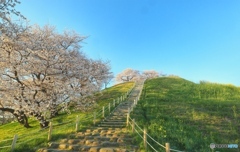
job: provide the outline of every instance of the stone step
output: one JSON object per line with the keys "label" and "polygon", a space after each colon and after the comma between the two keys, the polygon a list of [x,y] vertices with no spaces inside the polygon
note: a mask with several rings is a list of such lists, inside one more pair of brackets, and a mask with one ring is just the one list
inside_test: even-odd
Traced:
{"label": "stone step", "polygon": [[126,123],[101,123],[97,125],[100,127],[106,127],[119,128],[124,128],[126,125]]}
{"label": "stone step", "polygon": [[112,113],[109,117],[115,116],[122,117],[126,117],[128,113],[128,112],[124,113],[120,113],[122,114],[116,113]]}
{"label": "stone step", "polygon": [[117,124],[115,123],[108,123],[110,124],[106,123],[99,123],[98,126],[101,127],[110,127],[117,128],[115,127],[120,128],[126,127],[126,123]]}
{"label": "stone step", "polygon": [[77,151],[69,150],[53,149],[49,149],[43,148],[38,150],[37,152],[134,152],[136,151],[136,149],[134,146],[133,148],[129,150],[124,148],[108,147],[86,147],[88,146],[81,148],[80,151],[78,149]]}
{"label": "stone step", "polygon": [[109,118],[105,120],[110,121],[121,121],[119,122],[124,121],[126,122],[127,118],[118,119],[114,118]]}
{"label": "stone step", "polygon": [[[129,133],[124,130],[120,130],[120,129],[118,130],[101,130],[100,132],[96,133],[93,135],[92,134],[86,135],[86,133],[76,134],[69,135],[68,139],[65,139],[61,140],[62,142],[77,143],[81,141],[90,140],[94,140],[96,141],[101,138],[105,138],[106,137],[110,139],[110,141],[114,141],[117,138],[131,138],[131,135],[126,133]],[[112,139],[113,138],[115,139]],[[71,141],[68,141],[69,140]]]}
{"label": "stone step", "polygon": [[95,152],[135,152],[138,150],[138,146],[133,145],[134,140],[126,127],[126,122],[128,111],[128,109],[132,106],[133,102],[138,94],[138,85],[131,93],[126,101],[121,103],[112,111],[110,115],[96,125],[89,128],[83,131],[71,134],[66,139],[62,139],[57,142],[53,142],[49,143],[49,147],[44,149],[38,150],[38,152]]}
{"label": "stone step", "polygon": [[133,139],[128,139],[122,140],[124,139],[119,139],[115,142],[107,141],[103,141],[100,143],[96,141],[92,140],[86,140],[85,143],[75,143],[77,144],[61,143],[55,142],[49,143],[49,149],[65,150],[80,151],[86,148],[87,146],[88,148],[95,147],[112,147],[116,148],[127,147],[134,147],[134,146],[130,144],[133,143],[129,141]]}
{"label": "stone step", "polygon": [[126,118],[118,119],[112,119],[108,118],[110,119],[105,119],[102,121],[107,122],[113,122],[111,121],[116,122],[126,122]]}
{"label": "stone step", "polygon": [[[106,120],[114,121],[112,120],[116,121],[115,120],[119,121],[117,120],[126,121],[127,117],[128,116],[124,117],[112,116],[113,117],[109,117],[105,119]],[[103,120],[103,121],[104,121],[104,120]]]}
{"label": "stone step", "polygon": [[[100,127],[106,127],[117,128],[122,128],[126,127],[126,123],[101,123],[97,125]],[[118,126],[119,126],[120,127],[118,127]]]}
{"label": "stone step", "polygon": [[[106,131],[106,134],[102,136],[103,135],[95,136],[87,136],[82,139],[76,138],[62,139],[58,142],[56,143],[63,144],[84,144],[88,141],[87,140],[97,141],[95,142],[99,141],[99,144],[104,141],[116,142],[119,141],[117,142],[122,142],[126,141],[128,142],[132,140],[131,136],[127,135],[122,135],[118,132],[113,132],[107,133]],[[103,132],[102,134],[104,134]]]}
{"label": "stone step", "polygon": [[40,149],[36,152],[79,152],[79,150],[75,151],[71,150],[67,150],[53,149],[43,148],[41,149]]}
{"label": "stone step", "polygon": [[127,131],[127,129],[125,128],[113,128],[109,127],[111,128],[107,127],[92,127],[88,129],[93,130],[123,130]]}
{"label": "stone step", "polygon": [[112,120],[114,121],[103,121],[98,124],[126,124],[126,121],[116,121]]}

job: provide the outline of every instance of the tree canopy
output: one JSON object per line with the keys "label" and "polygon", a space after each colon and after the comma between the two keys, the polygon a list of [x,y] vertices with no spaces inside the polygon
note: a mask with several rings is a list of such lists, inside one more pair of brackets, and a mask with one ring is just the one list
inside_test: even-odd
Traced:
{"label": "tree canopy", "polygon": [[159,73],[157,71],[153,70],[146,70],[142,72],[138,71],[140,70],[136,70],[129,68],[126,69],[121,72],[122,73],[117,74],[115,79],[116,79],[117,82],[122,82],[135,81],[141,79],[149,79],[159,77]]}
{"label": "tree canopy", "polygon": [[5,22],[0,30],[1,33],[0,38],[0,84],[0,110],[11,113],[16,117],[18,121],[26,127],[30,127],[27,120],[28,116],[36,117],[39,121],[41,127],[46,127],[49,123],[43,115],[44,112],[48,111],[51,113],[51,117],[55,116],[62,107],[62,103],[73,102],[79,102],[84,101],[84,98],[90,96],[95,92],[101,89],[105,82],[111,75],[109,63],[101,60],[95,60],[87,58],[81,50],[81,45],[80,44],[86,37],[78,35],[78,34],[72,31],[66,31],[62,33],[58,33],[55,31],[55,27],[48,25],[43,27],[35,26],[28,26],[21,23]]}

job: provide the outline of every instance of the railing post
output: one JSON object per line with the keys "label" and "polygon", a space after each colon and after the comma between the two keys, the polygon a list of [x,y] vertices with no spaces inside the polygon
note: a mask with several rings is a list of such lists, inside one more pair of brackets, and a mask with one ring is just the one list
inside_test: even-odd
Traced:
{"label": "railing post", "polygon": [[13,152],[17,141],[18,136],[16,135],[14,135],[11,147],[11,152]]}
{"label": "railing post", "polygon": [[77,132],[79,128],[79,115],[77,115],[76,122],[76,130],[75,131]]}
{"label": "railing post", "polygon": [[109,104],[109,113],[110,115],[111,107],[110,102]]}
{"label": "railing post", "polygon": [[126,124],[128,127],[129,121],[129,112],[127,115],[127,120]]}
{"label": "railing post", "polygon": [[170,152],[170,143],[166,143],[165,145],[166,149],[166,152]]}
{"label": "railing post", "polygon": [[93,122],[95,126],[96,123],[96,112],[94,112],[94,119]]}
{"label": "railing post", "polygon": [[51,140],[52,132],[52,122],[50,122],[49,125],[48,140],[49,142]]}
{"label": "railing post", "polygon": [[133,119],[132,122],[132,133],[134,133],[135,127],[135,119]]}
{"label": "railing post", "polygon": [[113,107],[115,107],[115,98],[113,102]]}
{"label": "railing post", "polygon": [[143,138],[144,136],[144,145],[146,151],[147,149],[147,130],[144,126]]}
{"label": "railing post", "polygon": [[104,105],[102,111],[103,109],[102,113],[104,119],[105,117],[105,108]]}

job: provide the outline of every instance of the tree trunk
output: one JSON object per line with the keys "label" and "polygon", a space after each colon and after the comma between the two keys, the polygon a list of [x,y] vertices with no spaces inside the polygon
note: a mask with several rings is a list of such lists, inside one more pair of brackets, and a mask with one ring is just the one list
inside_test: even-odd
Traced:
{"label": "tree trunk", "polygon": [[50,114],[50,119],[55,117],[59,115],[59,113],[64,107],[62,105],[61,107],[49,110],[51,111]]}
{"label": "tree trunk", "polygon": [[45,128],[48,127],[49,123],[49,121],[47,121],[43,115],[39,112],[35,113],[37,112],[31,112],[30,114],[36,118],[37,118],[37,119],[39,122],[41,128]]}
{"label": "tree trunk", "polygon": [[59,110],[52,110],[50,113],[50,119],[55,117],[59,114],[58,113],[62,108]]}
{"label": "tree trunk", "polygon": [[24,127],[27,128],[32,128],[29,124],[27,116],[25,114],[23,115],[24,123]]}
{"label": "tree trunk", "polygon": [[2,124],[5,124],[5,113],[3,111],[2,118]]}
{"label": "tree trunk", "polygon": [[10,108],[0,108],[1,111],[6,112],[12,113],[17,119],[17,121],[21,124],[26,128],[31,128],[31,126],[29,125],[27,116],[25,115],[23,111],[19,111],[15,112],[15,110]]}

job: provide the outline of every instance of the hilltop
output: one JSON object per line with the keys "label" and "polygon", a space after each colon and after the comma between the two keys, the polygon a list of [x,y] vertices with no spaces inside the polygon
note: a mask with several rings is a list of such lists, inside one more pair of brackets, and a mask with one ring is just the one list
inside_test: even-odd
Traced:
{"label": "hilltop", "polygon": [[[135,118],[136,122],[141,126],[145,126],[152,137],[160,143],[164,143],[168,142],[171,144],[171,148],[186,151],[211,151],[210,146],[209,148],[210,143],[223,144],[236,144],[240,145],[240,88],[232,85],[226,85],[207,82],[201,82],[197,84],[179,77],[162,77],[160,78],[152,79],[145,81],[144,89],[143,89],[141,97],[136,109],[131,115]],[[148,141],[156,147],[160,147],[158,145],[154,145],[152,141]],[[237,151],[236,149],[228,150],[229,151]],[[158,148],[159,150],[163,148]]]}

